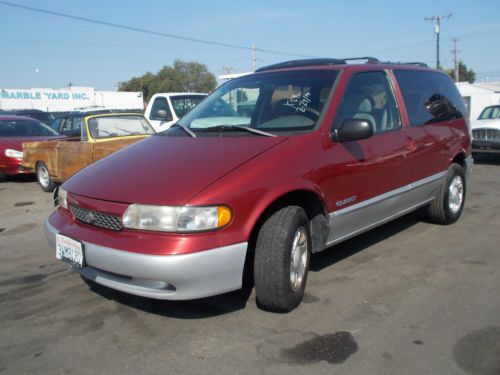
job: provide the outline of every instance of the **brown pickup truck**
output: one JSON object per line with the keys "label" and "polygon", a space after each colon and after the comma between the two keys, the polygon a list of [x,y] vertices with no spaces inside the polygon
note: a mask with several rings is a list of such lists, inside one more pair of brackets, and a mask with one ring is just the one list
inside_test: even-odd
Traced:
{"label": "brown pickup truck", "polygon": [[143,115],[135,113],[109,113],[85,116],[80,123],[80,137],[70,137],[51,141],[29,142],[23,144],[23,166],[36,172],[37,178],[42,190],[49,192],[53,190],[56,183],[61,183],[81,169],[106,156],[128,145],[138,141],[155,132]]}

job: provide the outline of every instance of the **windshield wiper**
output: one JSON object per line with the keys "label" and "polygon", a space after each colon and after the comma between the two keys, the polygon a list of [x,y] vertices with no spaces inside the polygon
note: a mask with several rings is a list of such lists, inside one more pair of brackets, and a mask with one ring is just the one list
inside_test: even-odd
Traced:
{"label": "windshield wiper", "polygon": [[130,131],[126,129],[120,128],[116,128],[130,135],[140,135],[145,133],[141,133],[136,131]]}
{"label": "windshield wiper", "polygon": [[183,130],[190,136],[193,138],[195,138],[197,137],[195,133],[188,128],[184,126],[177,123],[174,124],[170,127],[173,128],[179,128]]}
{"label": "windshield wiper", "polygon": [[233,130],[235,129],[245,131],[254,134],[270,137],[277,137],[277,135],[256,129],[241,125],[216,125],[218,126],[214,126],[206,128],[201,129],[198,131],[217,131],[222,132],[225,130]]}

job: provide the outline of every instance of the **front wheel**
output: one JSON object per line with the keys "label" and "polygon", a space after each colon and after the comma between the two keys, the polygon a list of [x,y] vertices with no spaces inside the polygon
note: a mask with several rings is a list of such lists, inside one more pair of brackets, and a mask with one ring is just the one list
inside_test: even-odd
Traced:
{"label": "front wheel", "polygon": [[44,192],[51,192],[55,189],[55,184],[50,175],[47,167],[44,162],[39,162],[36,167],[36,173],[38,182]]}
{"label": "front wheel", "polygon": [[254,269],[254,279],[257,301],[259,306],[266,310],[278,312],[289,312],[299,305],[303,298],[309,267],[311,243],[308,217],[303,209],[297,206],[289,206],[279,210],[273,214],[265,221],[258,234],[255,252]]}
{"label": "front wheel", "polygon": [[454,163],[449,167],[446,180],[439,192],[437,197],[431,203],[429,210],[429,218],[435,223],[447,225],[456,222],[461,215],[464,206],[466,194],[466,183],[465,172],[462,166]]}

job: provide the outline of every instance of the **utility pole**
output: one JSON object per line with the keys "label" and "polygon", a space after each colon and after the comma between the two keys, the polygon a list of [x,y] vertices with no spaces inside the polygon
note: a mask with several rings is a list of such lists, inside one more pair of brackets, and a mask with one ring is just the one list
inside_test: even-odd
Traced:
{"label": "utility pole", "polygon": [[256,67],[256,59],[257,61],[256,54],[256,46],[254,41],[252,44],[252,71],[254,71],[255,73]]}
{"label": "utility pole", "polygon": [[231,73],[233,69],[233,67],[231,66],[224,66],[222,67],[223,73],[224,71],[226,75],[228,74],[232,74]]}
{"label": "utility pole", "polygon": [[437,16],[425,17],[424,20],[432,22],[436,21],[434,30],[436,35],[436,69],[440,70],[440,60],[439,56],[440,46],[440,27],[441,19],[445,19],[444,18],[448,19],[452,16],[452,12],[447,15]]}
{"label": "utility pole", "polygon": [[452,38],[452,40],[454,43],[454,48],[451,52],[453,53],[454,57],[454,76],[455,82],[459,82],[459,64],[458,53],[461,51],[457,49],[457,44],[460,39],[458,38]]}

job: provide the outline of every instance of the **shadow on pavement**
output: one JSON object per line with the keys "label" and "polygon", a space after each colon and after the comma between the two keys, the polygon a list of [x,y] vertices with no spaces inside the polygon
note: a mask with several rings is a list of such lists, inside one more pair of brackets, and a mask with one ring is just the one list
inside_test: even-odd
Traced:
{"label": "shadow on pavement", "polygon": [[315,254],[311,257],[310,271],[314,272],[318,272],[357,253],[362,251],[371,246],[389,238],[413,226],[426,220],[426,213],[423,208],[414,212],[388,223],[348,240],[332,246],[319,253]]}
{"label": "shadow on pavement", "polygon": [[0,180],[0,183],[3,182],[24,183],[30,183],[35,182],[37,181],[36,176],[35,174],[23,174],[19,175],[5,176],[5,180]]}
{"label": "shadow on pavement", "polygon": [[481,154],[478,154],[474,155],[473,159],[475,164],[488,165],[500,165],[500,152],[499,154],[491,153],[485,153]]}
{"label": "shadow on pavement", "polygon": [[93,283],[89,284],[91,290],[105,298],[148,313],[172,318],[185,319],[193,319],[208,318],[233,312],[244,309],[250,296],[252,289],[248,288],[212,297],[194,300],[184,301],[175,301],[159,300],[131,295]]}
{"label": "shadow on pavement", "polygon": [[[253,284],[250,280],[244,289],[217,296],[188,301],[170,301],[158,300],[131,295],[121,292],[93,283],[89,283],[91,290],[105,298],[149,313],[172,318],[185,319],[193,319],[208,318],[234,312],[245,308],[253,289]],[[311,272],[318,272],[377,243],[393,236],[425,220],[425,212],[420,210],[377,228],[359,236],[332,247],[312,256],[310,268]]]}

